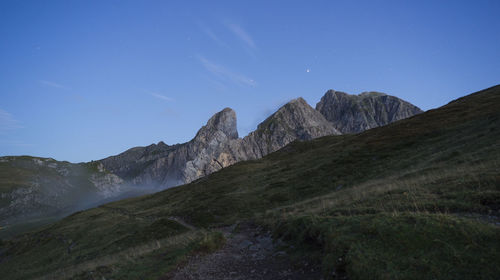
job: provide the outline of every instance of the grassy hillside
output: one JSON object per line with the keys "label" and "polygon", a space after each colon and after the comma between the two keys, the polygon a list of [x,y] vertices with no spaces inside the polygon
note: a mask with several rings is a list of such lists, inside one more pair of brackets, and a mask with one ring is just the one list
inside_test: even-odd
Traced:
{"label": "grassy hillside", "polygon": [[[260,160],[241,162],[189,184],[151,195],[116,202],[75,214],[45,228],[2,242],[0,253],[0,274],[10,279],[30,279],[45,275],[47,279],[72,277],[86,279],[101,276],[116,279],[124,277],[154,279],[162,275],[188,254],[201,248],[216,248],[219,239],[214,231],[217,226],[233,224],[247,219],[268,226],[276,235],[296,245],[293,254],[299,257],[307,253],[322,262],[326,276],[347,274],[350,279],[497,279],[500,274],[500,230],[498,223],[500,204],[500,85],[454,101],[445,106],[402,121],[354,135],[330,136],[307,142],[296,142]],[[178,222],[180,218],[195,227]]]}

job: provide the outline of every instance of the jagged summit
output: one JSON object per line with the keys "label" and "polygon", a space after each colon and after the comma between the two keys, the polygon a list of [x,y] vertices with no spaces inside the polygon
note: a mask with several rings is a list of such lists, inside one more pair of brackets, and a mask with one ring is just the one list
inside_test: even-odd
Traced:
{"label": "jagged summit", "polygon": [[374,91],[368,91],[362,92],[357,95],[350,94],[342,91],[338,91],[333,89],[329,89],[325,94],[324,97],[331,98],[341,98],[346,97],[346,98],[359,96],[357,97],[371,97],[390,96],[387,94],[382,92]]}
{"label": "jagged summit", "polygon": [[243,155],[243,158],[250,159],[259,158],[269,153],[276,151],[295,140],[308,140],[326,135],[341,134],[322,115],[308,104],[304,99],[300,97],[292,100],[278,109],[275,113],[270,116],[259,125],[256,130],[241,140],[241,144],[238,149],[238,155]]}
{"label": "jagged summit", "polygon": [[220,132],[227,136],[228,138],[233,139],[238,139],[237,123],[236,114],[234,110],[230,108],[224,108],[223,110],[215,114],[208,120],[207,124],[200,129],[197,134],[195,138],[204,137],[208,137],[213,136],[215,132]]}
{"label": "jagged summit", "polygon": [[388,96],[388,94],[380,92],[373,91],[369,91],[367,92],[363,92],[358,95],[358,96],[365,97],[373,97]]}
{"label": "jagged summit", "polygon": [[242,139],[238,137],[236,112],[230,108],[225,108],[212,116],[191,141],[173,146],[168,146],[162,142],[145,147],[133,148],[121,154],[101,160],[106,169],[127,181],[137,185],[158,185],[167,187],[190,182],[213,172],[242,160],[255,159],[262,157],[281,148],[295,140],[308,140],[327,135],[358,132],[395,121],[422,112],[416,107],[395,97],[375,92],[366,92],[359,95],[351,95],[339,91],[329,90],[314,109],[301,97],[292,100],[281,107],[259,125],[256,130]]}
{"label": "jagged summit", "polygon": [[326,91],[325,96],[330,95],[349,95],[349,94],[342,91],[338,91],[333,89],[330,89]]}
{"label": "jagged summit", "polygon": [[275,113],[270,116],[259,125],[257,130],[265,130],[271,133],[277,133],[276,129],[286,132],[295,131],[299,140],[307,140],[326,135],[335,134],[340,134],[318,111],[313,108],[301,97],[299,97],[290,101],[278,109]]}
{"label": "jagged summit", "polygon": [[328,121],[332,122],[336,129],[343,133],[357,133],[372,128],[385,125],[395,121],[410,117],[416,114],[422,113],[421,109],[399,98],[382,93],[376,92],[365,92],[358,95],[351,95],[340,91],[328,90],[315,107]]}
{"label": "jagged summit", "polygon": [[170,145],[165,144],[163,141],[159,141],[157,144],[157,146],[167,147]]}
{"label": "jagged summit", "polygon": [[308,103],[301,97],[296,98],[291,100],[287,103],[284,105],[289,104],[295,104],[308,105]]}

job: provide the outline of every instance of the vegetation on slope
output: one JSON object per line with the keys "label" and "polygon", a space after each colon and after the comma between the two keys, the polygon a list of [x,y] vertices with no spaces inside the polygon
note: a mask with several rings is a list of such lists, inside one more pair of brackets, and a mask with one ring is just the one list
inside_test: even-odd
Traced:
{"label": "vegetation on slope", "polygon": [[[460,99],[440,108],[385,126],[354,135],[330,136],[307,142],[296,142],[260,160],[241,162],[189,184],[151,195],[119,201],[72,215],[55,224],[3,242],[0,257],[0,274],[11,279],[28,279],[47,274],[49,278],[80,277],[91,270],[96,275],[118,277],[127,270],[127,275],[137,275],[151,270],[164,271],[193,251],[209,236],[218,236],[209,229],[249,219],[267,225],[274,234],[296,244],[295,254],[307,253],[322,261],[326,276],[347,274],[350,279],[495,279],[500,273],[497,263],[500,258],[500,230],[497,223],[500,207],[500,85]],[[189,228],[177,222],[179,218],[196,227]]]}

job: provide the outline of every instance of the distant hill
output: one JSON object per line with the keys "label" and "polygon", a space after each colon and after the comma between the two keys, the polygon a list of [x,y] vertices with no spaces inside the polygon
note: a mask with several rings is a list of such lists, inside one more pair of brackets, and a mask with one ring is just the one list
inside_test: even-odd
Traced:
{"label": "distant hill", "polygon": [[425,112],[404,120],[355,134],[325,136],[308,141],[294,141],[283,148],[260,159],[239,162],[187,184],[150,195],[120,201],[77,213],[51,225],[3,242],[0,246],[0,275],[9,279],[68,279],[88,279],[133,277],[158,280],[185,260],[186,256],[205,250],[216,250],[221,238],[216,232],[231,225],[237,234],[240,222],[257,224],[272,232],[274,238],[279,239],[287,255],[322,264],[324,276],[354,279],[498,279],[500,252],[499,206],[500,202],[500,85],[454,100],[443,107]]}

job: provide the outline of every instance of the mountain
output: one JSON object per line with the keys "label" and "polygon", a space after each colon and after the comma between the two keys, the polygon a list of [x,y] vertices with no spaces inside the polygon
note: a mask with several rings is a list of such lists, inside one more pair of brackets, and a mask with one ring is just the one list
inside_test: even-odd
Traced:
{"label": "mountain", "polygon": [[333,90],[329,90],[316,105],[316,109],[342,133],[358,133],[362,131],[384,125],[422,113],[423,111],[417,107],[399,98],[382,93],[376,92],[365,92],[358,95],[352,95],[342,92]]}
{"label": "mountain", "polygon": [[209,119],[206,125],[201,128],[193,139],[187,143],[169,146],[162,142],[145,147],[136,147],[118,155],[106,158],[100,161],[106,169],[135,185],[160,185],[163,187],[170,187],[194,180],[204,175],[222,168],[218,163],[228,164],[233,163],[222,160],[230,144],[230,140],[238,138],[235,113],[231,108],[226,108]]}
{"label": "mountain", "polygon": [[256,130],[243,138],[238,138],[236,115],[232,109],[226,108],[210,118],[206,125],[201,128],[193,139],[187,143],[171,146],[166,145],[162,142],[145,147],[133,148],[119,155],[106,158],[100,161],[107,170],[136,185],[159,185],[163,187],[170,187],[190,182],[240,161],[259,158],[277,150],[296,140],[308,140],[327,135],[340,134],[320,113],[307,104],[304,99],[300,98],[291,101],[283,106],[259,125]]}
{"label": "mountain", "polygon": [[[122,198],[140,195],[191,182],[241,161],[257,159],[276,151],[296,140],[305,141],[328,135],[340,135],[334,124],[326,119],[320,111],[313,109],[303,98],[297,98],[284,105],[260,124],[257,129],[243,138],[238,138],[236,113],[231,108],[226,108],[212,116],[191,141],[182,144],[168,145],[162,142],[144,147],[132,148],[118,155],[87,163],[74,164],[47,159],[28,157],[7,157],[2,159],[0,175],[0,226],[8,226],[8,230],[0,231],[0,237],[28,229],[27,225],[36,225],[62,217],[75,211]],[[380,110],[375,112],[376,118],[384,119],[377,113],[391,111],[390,102],[379,104]],[[330,106],[339,106],[339,111],[343,110],[340,105],[331,103]],[[29,176],[19,176],[15,174],[29,174]],[[323,99],[327,100],[328,92]]]}
{"label": "mountain", "polygon": [[289,102],[283,106],[261,123],[258,126],[256,130],[243,138],[238,148],[240,157],[236,159],[241,160],[256,159],[278,150],[290,143],[296,140],[309,140],[328,135],[337,135],[341,133],[335,129],[332,124],[325,119],[320,113],[307,104],[303,98],[298,98]]}
{"label": "mountain", "polygon": [[144,147],[136,147],[118,155],[87,163],[74,164],[45,158],[27,157],[0,157],[0,225],[8,229],[0,232],[0,236],[7,236],[62,217],[76,211],[117,199],[139,195],[190,182],[240,161],[259,158],[282,147],[295,140],[308,140],[318,137],[338,133],[322,115],[307,104],[303,99],[299,98],[289,102],[259,125],[257,130],[244,138],[238,138],[236,115],[232,109],[226,108],[212,116],[190,142],[169,146],[162,142]]}
{"label": "mountain", "polygon": [[[500,253],[500,182],[498,159],[500,155],[500,86],[496,86],[453,101],[440,108],[358,134],[333,135],[302,142],[294,141],[283,148],[260,159],[240,162],[185,185],[149,195],[120,201],[73,214],[54,224],[0,243],[0,274],[7,279],[118,279],[129,278],[160,279],[186,261],[187,256],[207,251],[198,258],[212,258],[211,252],[226,240],[231,243],[245,225],[258,225],[269,231],[282,249],[281,258],[303,259],[321,265],[325,278],[372,279],[498,279]],[[243,246],[253,246],[243,240]],[[228,230],[234,234],[221,235]]]}

